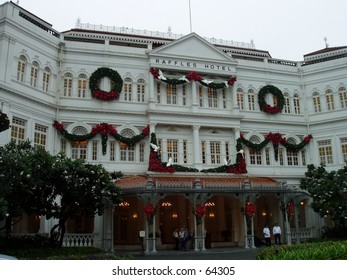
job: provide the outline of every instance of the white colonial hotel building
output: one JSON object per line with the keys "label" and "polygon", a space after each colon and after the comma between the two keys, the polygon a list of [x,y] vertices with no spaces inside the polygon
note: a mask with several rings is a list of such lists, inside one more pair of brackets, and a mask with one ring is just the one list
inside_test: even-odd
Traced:
{"label": "white colonial hotel building", "polygon": [[[204,38],[195,33],[180,35],[77,23],[75,28],[62,32],[56,31],[48,22],[11,2],[0,5],[0,109],[10,118],[11,128],[0,133],[0,145],[4,145],[12,139],[18,142],[29,139],[36,145],[43,145],[52,155],[62,151],[72,158],[83,158],[90,163],[103,164],[108,171],[123,171],[124,177],[115,184],[122,188],[123,203],[106,208],[104,215],[68,222],[65,246],[92,245],[108,250],[123,248],[142,248],[139,234],[144,232],[145,251],[150,252],[172,247],[174,228],[186,225],[194,237],[192,247],[197,251],[219,246],[236,246],[253,247],[258,238],[262,239],[262,229],[267,222],[271,228],[277,221],[283,229],[283,242],[299,242],[304,239],[319,237],[323,226],[329,221],[320,218],[311,210],[309,194],[299,188],[300,180],[304,175],[307,165],[325,163],[327,170],[336,170],[342,167],[347,159],[347,46],[327,47],[303,56],[303,61],[291,61],[272,58],[268,51],[259,50],[252,44]],[[48,233],[54,221],[29,216],[13,228],[14,234]],[[131,139],[132,144],[121,141],[110,132],[106,140],[99,134],[82,141],[73,141],[74,135],[82,138],[98,125],[105,123],[116,129],[119,136]],[[147,220],[144,209],[146,203],[156,206],[152,224]],[[201,219],[194,212],[195,205],[201,205],[206,211]],[[257,206],[254,215],[247,216],[247,203]],[[52,124],[64,125],[64,134]],[[150,142],[161,148],[155,152]],[[281,205],[286,205],[289,211],[282,211]],[[159,236],[156,240],[151,238],[153,232]],[[119,93],[113,98],[109,98],[111,93]],[[148,125],[149,133],[144,133]]]}

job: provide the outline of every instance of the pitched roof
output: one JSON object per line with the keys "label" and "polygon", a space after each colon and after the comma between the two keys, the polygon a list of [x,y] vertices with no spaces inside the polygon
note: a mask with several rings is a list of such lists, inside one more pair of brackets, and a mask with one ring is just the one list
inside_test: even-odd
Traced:
{"label": "pitched roof", "polygon": [[341,46],[339,47],[329,47],[313,52],[309,53],[304,55],[304,57],[316,55],[330,52],[342,49],[347,48],[347,46]]}
{"label": "pitched roof", "polygon": [[138,190],[138,191],[147,189],[152,187],[158,189],[170,191],[186,189],[184,190],[201,189],[218,190],[235,189],[244,189],[248,186],[253,189],[255,188],[266,189],[281,188],[281,182],[271,178],[265,177],[246,177],[214,176],[164,176],[156,175],[152,176],[145,175],[141,176],[131,176],[118,179],[115,184],[123,190],[127,190],[131,191]]}

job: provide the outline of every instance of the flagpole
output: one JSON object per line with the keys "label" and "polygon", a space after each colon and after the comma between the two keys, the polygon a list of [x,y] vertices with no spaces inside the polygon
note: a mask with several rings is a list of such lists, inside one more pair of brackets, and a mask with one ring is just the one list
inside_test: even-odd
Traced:
{"label": "flagpole", "polygon": [[190,33],[192,33],[192,26],[191,11],[191,1],[189,0],[189,10],[190,24]]}

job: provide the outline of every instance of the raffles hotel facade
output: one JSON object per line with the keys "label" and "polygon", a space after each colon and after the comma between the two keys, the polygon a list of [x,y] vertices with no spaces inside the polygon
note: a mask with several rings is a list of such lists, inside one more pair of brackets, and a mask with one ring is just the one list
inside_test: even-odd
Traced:
{"label": "raffles hotel facade", "polygon": [[[172,248],[174,229],[186,225],[193,236],[191,246],[195,251],[220,246],[235,246],[254,247],[258,239],[262,239],[262,229],[267,222],[272,227],[277,221],[283,230],[283,242],[292,243],[320,236],[320,229],[330,221],[318,217],[311,209],[311,197],[298,187],[308,164],[325,164],[328,170],[336,170],[343,166],[347,158],[347,47],[329,47],[304,55],[300,62],[272,58],[268,51],[259,50],[252,44],[204,38],[195,33],[180,35],[77,23],[75,28],[62,32],[57,31],[43,19],[11,2],[0,5],[0,110],[10,118],[11,128],[0,133],[0,146],[12,140],[18,142],[29,139],[36,145],[42,145],[52,154],[63,152],[71,158],[83,158],[90,163],[103,164],[108,171],[121,171],[125,176],[115,183],[122,189],[122,204],[109,206],[102,217],[68,221],[65,246],[80,246],[91,245],[109,250],[120,248],[141,248],[142,241],[146,252],[155,252],[164,248]],[[13,234],[48,233],[54,222],[43,217],[28,216],[13,228]],[[102,128],[103,133],[89,134],[95,127]]]}

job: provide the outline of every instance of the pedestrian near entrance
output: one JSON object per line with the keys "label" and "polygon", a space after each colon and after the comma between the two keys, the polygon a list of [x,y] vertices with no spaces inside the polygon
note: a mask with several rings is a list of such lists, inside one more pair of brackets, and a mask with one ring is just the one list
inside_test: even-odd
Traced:
{"label": "pedestrian near entrance", "polygon": [[263,232],[265,240],[265,245],[268,246],[266,247],[271,246],[271,232],[269,226],[266,224],[263,230]]}
{"label": "pedestrian near entrance", "polygon": [[180,231],[179,234],[179,235],[181,242],[181,249],[187,251],[188,251],[188,247],[189,235],[190,237],[188,230],[186,226],[183,226]]}
{"label": "pedestrian near entrance", "polygon": [[273,228],[273,233],[276,246],[277,245],[281,245],[281,229],[279,225],[277,224],[279,223],[275,223],[275,226]]}
{"label": "pedestrian near entrance", "polygon": [[179,230],[178,228],[175,228],[173,232],[174,244],[176,245],[174,245],[175,247],[174,248],[175,250],[179,250],[180,246]]}

